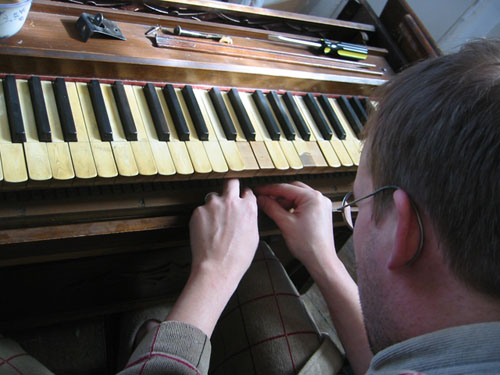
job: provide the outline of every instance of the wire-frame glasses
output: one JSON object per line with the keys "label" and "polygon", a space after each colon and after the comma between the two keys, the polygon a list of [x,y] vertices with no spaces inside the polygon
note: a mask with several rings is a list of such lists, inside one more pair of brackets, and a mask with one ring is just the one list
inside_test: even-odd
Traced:
{"label": "wire-frame glasses", "polygon": [[[353,212],[357,212],[357,203],[363,200],[371,197],[382,191],[389,189],[393,189],[395,190],[402,189],[396,185],[387,185],[377,189],[369,194],[357,199],[353,199],[353,193],[351,192],[347,193],[342,202],[342,206],[334,211],[337,212],[341,212],[344,221],[348,228],[354,231],[355,219],[355,215],[353,215]],[[422,250],[424,241],[424,233],[422,220],[418,210],[412,199],[410,197],[410,203],[416,215],[419,227],[420,233],[420,240],[418,249],[408,263],[409,264],[413,263],[420,254]]]}

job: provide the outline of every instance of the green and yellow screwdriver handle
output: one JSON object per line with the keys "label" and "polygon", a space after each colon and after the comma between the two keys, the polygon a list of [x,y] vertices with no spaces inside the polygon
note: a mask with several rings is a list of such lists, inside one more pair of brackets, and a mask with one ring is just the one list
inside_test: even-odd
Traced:
{"label": "green and yellow screwdriver handle", "polygon": [[346,43],[342,42],[338,43],[333,42],[327,39],[322,39],[318,42],[321,43],[321,53],[328,56],[332,55],[355,60],[365,60],[368,55],[368,50],[365,48],[354,44]]}
{"label": "green and yellow screwdriver handle", "polygon": [[317,41],[313,41],[288,37],[289,36],[277,35],[268,35],[270,40],[311,47],[316,51],[327,56],[344,58],[354,60],[365,60],[368,55],[368,49],[362,46],[354,44],[342,42],[334,42],[327,39],[321,39]]}

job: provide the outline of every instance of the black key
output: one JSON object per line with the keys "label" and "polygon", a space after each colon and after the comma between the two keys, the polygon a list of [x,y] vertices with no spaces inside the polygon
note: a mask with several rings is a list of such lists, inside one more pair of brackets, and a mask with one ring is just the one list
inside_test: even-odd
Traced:
{"label": "black key", "polygon": [[42,89],[40,78],[36,76],[32,76],[28,81],[29,90],[33,108],[38,137],[40,142],[51,142],[51,130],[49,122]]}
{"label": "black key", "polygon": [[168,84],[163,87],[163,93],[166,101],[179,138],[182,141],[189,141],[190,133],[185,120],[178,98],[176,94],[175,89],[171,84]]}
{"label": "black key", "polygon": [[147,83],[144,87],[144,92],[157,134],[159,140],[164,141],[169,141],[170,137],[170,132],[158,97],[155,88],[153,84]]}
{"label": "black key", "polygon": [[360,134],[362,130],[363,126],[354,111],[354,110],[348,100],[345,96],[340,96],[337,100],[343,112],[357,136],[359,137]]}
{"label": "black key", "polygon": [[75,124],[71,109],[68,95],[65,82],[63,78],[56,78],[53,84],[55,98],[64,139],[67,142],[77,142],[77,136]]}
{"label": "black key", "polygon": [[231,118],[226,107],[219,89],[217,87],[213,87],[209,92],[210,97],[217,113],[219,120],[221,123],[227,139],[230,140],[236,140],[237,133]]}
{"label": "black key", "polygon": [[127,97],[125,91],[124,86],[122,81],[116,81],[112,86],[115,102],[117,106],[120,118],[127,141],[138,141],[138,134],[132,114],[129,105]]}
{"label": "black key", "polygon": [[313,117],[316,124],[321,133],[326,140],[330,140],[333,134],[332,130],[329,126],[320,109],[318,104],[312,94],[308,93],[304,98],[304,100],[310,112]]}
{"label": "black key", "polygon": [[285,135],[288,140],[294,140],[296,135],[295,129],[293,127],[277,94],[275,91],[272,91],[267,94],[267,98],[270,103],[275,115],[278,120]]}
{"label": "black key", "polygon": [[186,85],[182,90],[183,97],[189,110],[190,115],[196,130],[198,137],[201,141],[208,141],[209,136],[209,132],[207,127],[205,121],[193,90],[190,85]]}
{"label": "black key", "polygon": [[301,136],[304,141],[309,141],[311,133],[304,120],[295,102],[291,93],[287,91],[283,96],[284,101]]}
{"label": "black key", "polygon": [[272,140],[279,140],[281,133],[275,120],[272,115],[271,110],[268,103],[261,90],[256,90],[252,95],[252,97],[256,103],[260,114],[262,118],[270,136]]}
{"label": "black key", "polygon": [[231,103],[244,133],[247,140],[250,141],[255,141],[256,133],[250,120],[246,110],[242,102],[237,89],[233,88],[228,92]]}
{"label": "black key", "polygon": [[13,143],[19,143],[26,142],[26,137],[20,104],[16,83],[14,76],[10,75],[6,75],[3,81],[3,86],[5,99],[6,103],[11,139]]}
{"label": "black key", "polygon": [[364,126],[368,118],[368,116],[364,106],[360,99],[354,96],[349,100],[354,110],[362,124]]}
{"label": "black key", "polygon": [[322,108],[334,130],[338,138],[342,140],[346,138],[346,132],[336,114],[330,104],[326,95],[322,94],[324,95],[319,96],[318,100]]}
{"label": "black key", "polygon": [[93,108],[99,131],[100,135],[102,141],[113,141],[113,136],[110,122],[107,113],[103,96],[99,81],[97,80],[92,80],[88,83],[88,87],[92,102]]}

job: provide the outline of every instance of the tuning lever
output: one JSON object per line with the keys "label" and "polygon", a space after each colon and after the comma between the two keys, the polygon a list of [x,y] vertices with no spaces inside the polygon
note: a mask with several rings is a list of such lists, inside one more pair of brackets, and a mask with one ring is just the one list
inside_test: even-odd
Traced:
{"label": "tuning lever", "polygon": [[181,26],[177,25],[173,30],[174,35],[182,36],[200,38],[217,40],[218,41],[223,38],[223,35],[219,34],[214,34],[188,30],[181,28]]}

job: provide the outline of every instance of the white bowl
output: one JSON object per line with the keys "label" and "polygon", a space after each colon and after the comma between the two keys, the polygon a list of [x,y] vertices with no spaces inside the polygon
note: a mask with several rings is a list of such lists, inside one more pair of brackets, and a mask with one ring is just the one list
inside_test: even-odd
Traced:
{"label": "white bowl", "polygon": [[12,36],[20,30],[24,24],[29,12],[31,6],[32,0],[25,0],[15,3],[7,3],[9,4],[0,3],[0,38],[7,38]]}

